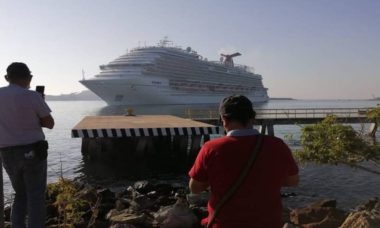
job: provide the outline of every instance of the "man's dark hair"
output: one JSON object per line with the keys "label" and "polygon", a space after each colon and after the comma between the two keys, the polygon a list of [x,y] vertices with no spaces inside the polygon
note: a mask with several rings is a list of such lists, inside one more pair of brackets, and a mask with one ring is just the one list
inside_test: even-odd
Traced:
{"label": "man's dark hair", "polygon": [[248,123],[250,119],[254,119],[256,115],[255,111],[253,109],[253,105],[251,101],[246,97],[242,95],[235,95],[224,98],[220,104],[219,109],[219,111],[220,115],[227,119],[231,121],[235,121],[239,122],[244,125]]}
{"label": "man's dark hair", "polygon": [[25,63],[17,62],[12,62],[7,68],[7,76],[6,74],[7,79],[11,80],[24,79],[30,79],[32,76],[30,71],[28,67]]}

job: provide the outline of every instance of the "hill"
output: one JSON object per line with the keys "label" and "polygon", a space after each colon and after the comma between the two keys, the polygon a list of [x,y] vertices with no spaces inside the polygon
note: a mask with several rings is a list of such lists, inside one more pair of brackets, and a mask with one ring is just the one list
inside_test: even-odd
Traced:
{"label": "hill", "polygon": [[81,92],[72,93],[68,94],[54,95],[46,95],[45,98],[48,101],[63,101],[82,100],[100,100],[100,99],[97,95],[92,92],[88,90],[85,90]]}

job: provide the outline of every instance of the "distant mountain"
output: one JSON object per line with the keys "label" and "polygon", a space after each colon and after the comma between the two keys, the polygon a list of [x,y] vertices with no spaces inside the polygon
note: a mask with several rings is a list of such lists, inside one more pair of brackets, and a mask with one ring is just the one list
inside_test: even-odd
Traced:
{"label": "distant mountain", "polygon": [[85,90],[85,91],[67,94],[55,95],[47,95],[45,96],[46,100],[51,101],[64,101],[83,100],[100,100],[100,99],[97,95],[92,92],[88,90]]}
{"label": "distant mountain", "polygon": [[278,97],[271,98],[273,97],[271,97],[268,99],[273,100],[294,100],[294,98],[282,97],[284,98]]}

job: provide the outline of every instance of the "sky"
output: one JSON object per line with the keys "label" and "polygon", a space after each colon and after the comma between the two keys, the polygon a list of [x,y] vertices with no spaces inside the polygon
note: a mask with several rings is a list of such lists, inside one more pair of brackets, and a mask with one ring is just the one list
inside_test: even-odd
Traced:
{"label": "sky", "polygon": [[[153,45],[166,36],[176,44],[185,48],[189,46],[203,56],[211,60],[219,60],[219,54],[239,51],[243,55],[233,60],[237,63],[254,67],[256,73],[261,74],[270,97],[289,97],[299,99],[365,99],[380,95],[380,1],[376,0],[184,0],[22,0],[16,1],[0,0],[0,72],[5,75],[7,66],[12,62],[26,62],[34,75],[32,86],[45,85],[47,94],[62,94],[86,90],[78,81],[82,79],[82,69],[85,73],[85,77],[89,78],[99,73],[99,65],[105,64],[139,45]],[[0,78],[0,86],[6,86],[6,82]]]}

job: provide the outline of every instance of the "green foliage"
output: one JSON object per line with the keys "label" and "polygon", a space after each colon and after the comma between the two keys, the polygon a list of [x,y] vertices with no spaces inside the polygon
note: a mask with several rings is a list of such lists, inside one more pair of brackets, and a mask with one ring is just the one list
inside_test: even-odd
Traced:
{"label": "green foliage", "polygon": [[48,185],[48,196],[54,200],[53,205],[57,208],[59,215],[60,224],[66,227],[74,227],[74,225],[80,223],[82,219],[81,218],[84,213],[82,209],[89,204],[86,200],[81,199],[77,194],[79,191],[79,187],[72,181],[64,178],[60,178],[58,182],[54,183]]}
{"label": "green foliage", "polygon": [[295,154],[296,158],[301,162],[309,162],[333,164],[338,164],[340,163],[354,166],[363,161],[369,161],[380,162],[380,151],[378,146],[370,144],[362,137],[350,126],[339,124],[334,116],[329,116],[320,123],[307,126],[302,129],[301,139],[301,143],[303,147],[303,151],[296,151]]}
{"label": "green foliage", "polygon": [[371,120],[375,120],[374,121],[378,123],[376,124],[380,124],[380,107],[376,107],[378,108],[371,109],[371,110],[367,112],[367,118]]}

